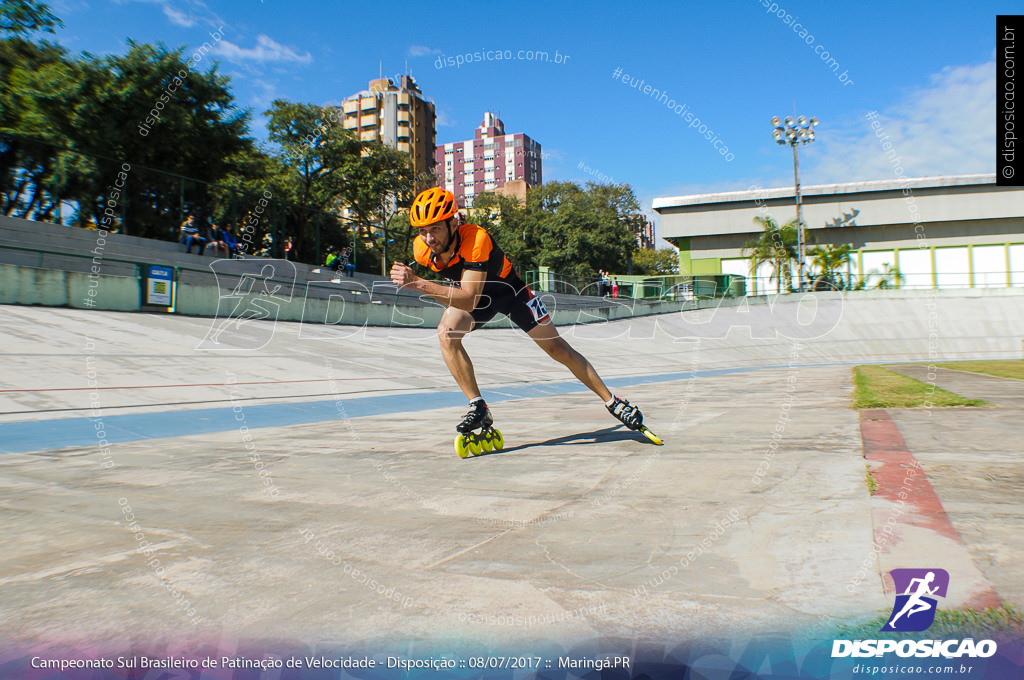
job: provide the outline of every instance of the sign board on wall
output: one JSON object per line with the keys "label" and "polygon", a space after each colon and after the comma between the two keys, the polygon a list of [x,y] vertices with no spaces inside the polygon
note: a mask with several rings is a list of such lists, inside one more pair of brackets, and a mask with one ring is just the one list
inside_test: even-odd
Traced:
{"label": "sign board on wall", "polygon": [[172,306],[172,295],[173,273],[171,269],[167,267],[157,266],[148,266],[147,271],[146,305],[164,306],[167,307]]}

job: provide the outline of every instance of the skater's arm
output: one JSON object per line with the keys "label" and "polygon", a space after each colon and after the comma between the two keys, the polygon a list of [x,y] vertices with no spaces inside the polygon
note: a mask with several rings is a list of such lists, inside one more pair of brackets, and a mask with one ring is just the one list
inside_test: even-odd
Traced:
{"label": "skater's arm", "polygon": [[468,270],[464,271],[461,281],[461,288],[446,286],[426,280],[415,275],[409,267],[401,263],[395,262],[391,272],[392,281],[398,286],[419,292],[443,304],[467,311],[472,311],[475,307],[483,290],[486,279],[486,272],[482,271]]}

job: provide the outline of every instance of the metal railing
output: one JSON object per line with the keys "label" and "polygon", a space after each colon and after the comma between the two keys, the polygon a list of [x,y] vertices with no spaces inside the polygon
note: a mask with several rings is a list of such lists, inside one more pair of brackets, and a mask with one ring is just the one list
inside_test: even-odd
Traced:
{"label": "metal railing", "polygon": [[[891,290],[921,290],[1024,287],[1024,270],[1012,269],[992,272],[964,271],[949,272],[941,271],[936,274],[929,272],[901,273],[899,278],[891,275],[869,274],[863,278],[843,276],[841,280],[833,284],[824,281],[815,289],[820,290],[840,290],[847,291],[884,289]],[[747,277],[747,295],[760,295],[796,292],[799,286],[795,275],[788,284],[784,276],[780,287],[775,277],[765,276]],[[815,282],[815,277],[808,277],[808,288]]]}
{"label": "metal railing", "polygon": [[590,296],[622,298],[641,300],[667,300],[671,301],[743,296],[745,277],[731,274],[697,275],[674,275],[613,277],[604,281],[596,277],[583,279],[575,277],[564,277],[556,272],[536,270],[527,270],[524,276],[525,283],[534,291]]}

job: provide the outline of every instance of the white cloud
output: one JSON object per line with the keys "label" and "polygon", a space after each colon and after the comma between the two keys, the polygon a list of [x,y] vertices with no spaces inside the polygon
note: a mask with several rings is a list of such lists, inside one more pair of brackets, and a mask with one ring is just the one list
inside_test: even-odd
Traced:
{"label": "white cloud", "polygon": [[995,62],[990,61],[976,65],[948,67],[933,75],[929,84],[913,90],[902,100],[877,111],[878,128],[872,128],[866,111],[831,128],[826,120],[819,127],[815,153],[808,155],[808,184],[895,178],[894,168],[882,141],[890,142],[907,177],[914,177],[995,172]]}
{"label": "white cloud", "polygon": [[434,54],[441,54],[441,50],[418,45],[414,45],[409,48],[408,52],[409,56],[417,57],[433,55]]}
{"label": "white cloud", "polygon": [[163,4],[162,7],[164,13],[173,24],[185,27],[192,27],[196,22],[187,14],[175,8],[168,4]]}
{"label": "white cloud", "polygon": [[129,2],[136,2],[153,5],[159,5],[167,18],[174,24],[185,27],[192,27],[199,21],[214,28],[223,26],[224,22],[218,15],[210,10],[203,0],[177,0],[177,4],[186,6],[185,11],[172,6],[169,0],[113,0],[118,4],[125,4]]}
{"label": "white cloud", "polygon": [[257,78],[250,81],[255,88],[262,91],[254,94],[249,101],[259,110],[268,110],[276,97],[276,85],[272,82]]}
{"label": "white cloud", "polygon": [[309,64],[312,60],[312,56],[308,51],[304,54],[299,54],[291,48],[278,43],[265,34],[258,34],[256,47],[250,48],[243,48],[227,40],[221,40],[214,48],[213,52],[226,59],[235,63],[258,62],[291,62]]}
{"label": "white cloud", "polygon": [[[786,179],[775,182],[761,179],[755,180],[747,178],[745,179],[725,179],[713,182],[695,183],[674,183],[665,185],[661,188],[653,191],[634,187],[638,197],[642,199],[641,203],[645,206],[652,206],[653,199],[741,191],[745,191],[755,188],[762,187],[767,188],[787,186]],[[788,169],[788,186],[792,186],[792,164]],[[802,183],[806,178],[803,174],[803,160],[801,160],[802,176]],[[816,181],[805,183],[809,184],[824,183]]]}
{"label": "white cloud", "polygon": [[541,160],[544,162],[554,162],[561,163],[565,161],[566,155],[560,150],[552,148],[548,148],[546,149],[542,148],[541,155]]}
{"label": "white cloud", "polygon": [[454,127],[457,125],[457,121],[450,117],[446,111],[439,108],[436,111],[436,119],[435,123],[436,127]]}
{"label": "white cloud", "polygon": [[89,3],[84,0],[54,0],[47,3],[52,11],[57,17],[65,18],[69,15],[75,12],[89,10]]}

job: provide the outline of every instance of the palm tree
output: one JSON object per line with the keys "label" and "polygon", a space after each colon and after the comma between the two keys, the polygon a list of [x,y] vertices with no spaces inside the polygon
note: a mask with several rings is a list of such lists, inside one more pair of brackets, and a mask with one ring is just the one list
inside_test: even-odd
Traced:
{"label": "palm tree", "polygon": [[891,288],[898,288],[901,281],[906,280],[896,266],[888,263],[883,263],[883,268],[881,272],[874,270],[868,276],[874,275],[878,276],[879,280],[875,287],[883,290]]}
{"label": "palm tree", "polygon": [[826,245],[822,246],[816,244],[813,248],[809,249],[807,254],[813,257],[813,265],[819,269],[820,273],[814,278],[813,289],[817,289],[822,282],[835,288],[839,288],[842,281],[841,275],[837,277],[835,272],[851,261],[852,244],[842,244],[838,246]]}
{"label": "palm tree", "polygon": [[791,290],[791,263],[797,259],[797,229],[795,220],[780,227],[771,216],[756,216],[753,221],[764,229],[758,238],[746,242],[743,247],[743,254],[751,259],[750,269],[752,277],[760,265],[766,262],[772,264],[773,270],[770,280],[774,278],[777,284],[777,293],[781,293],[782,280],[784,276],[787,282],[787,289]]}

